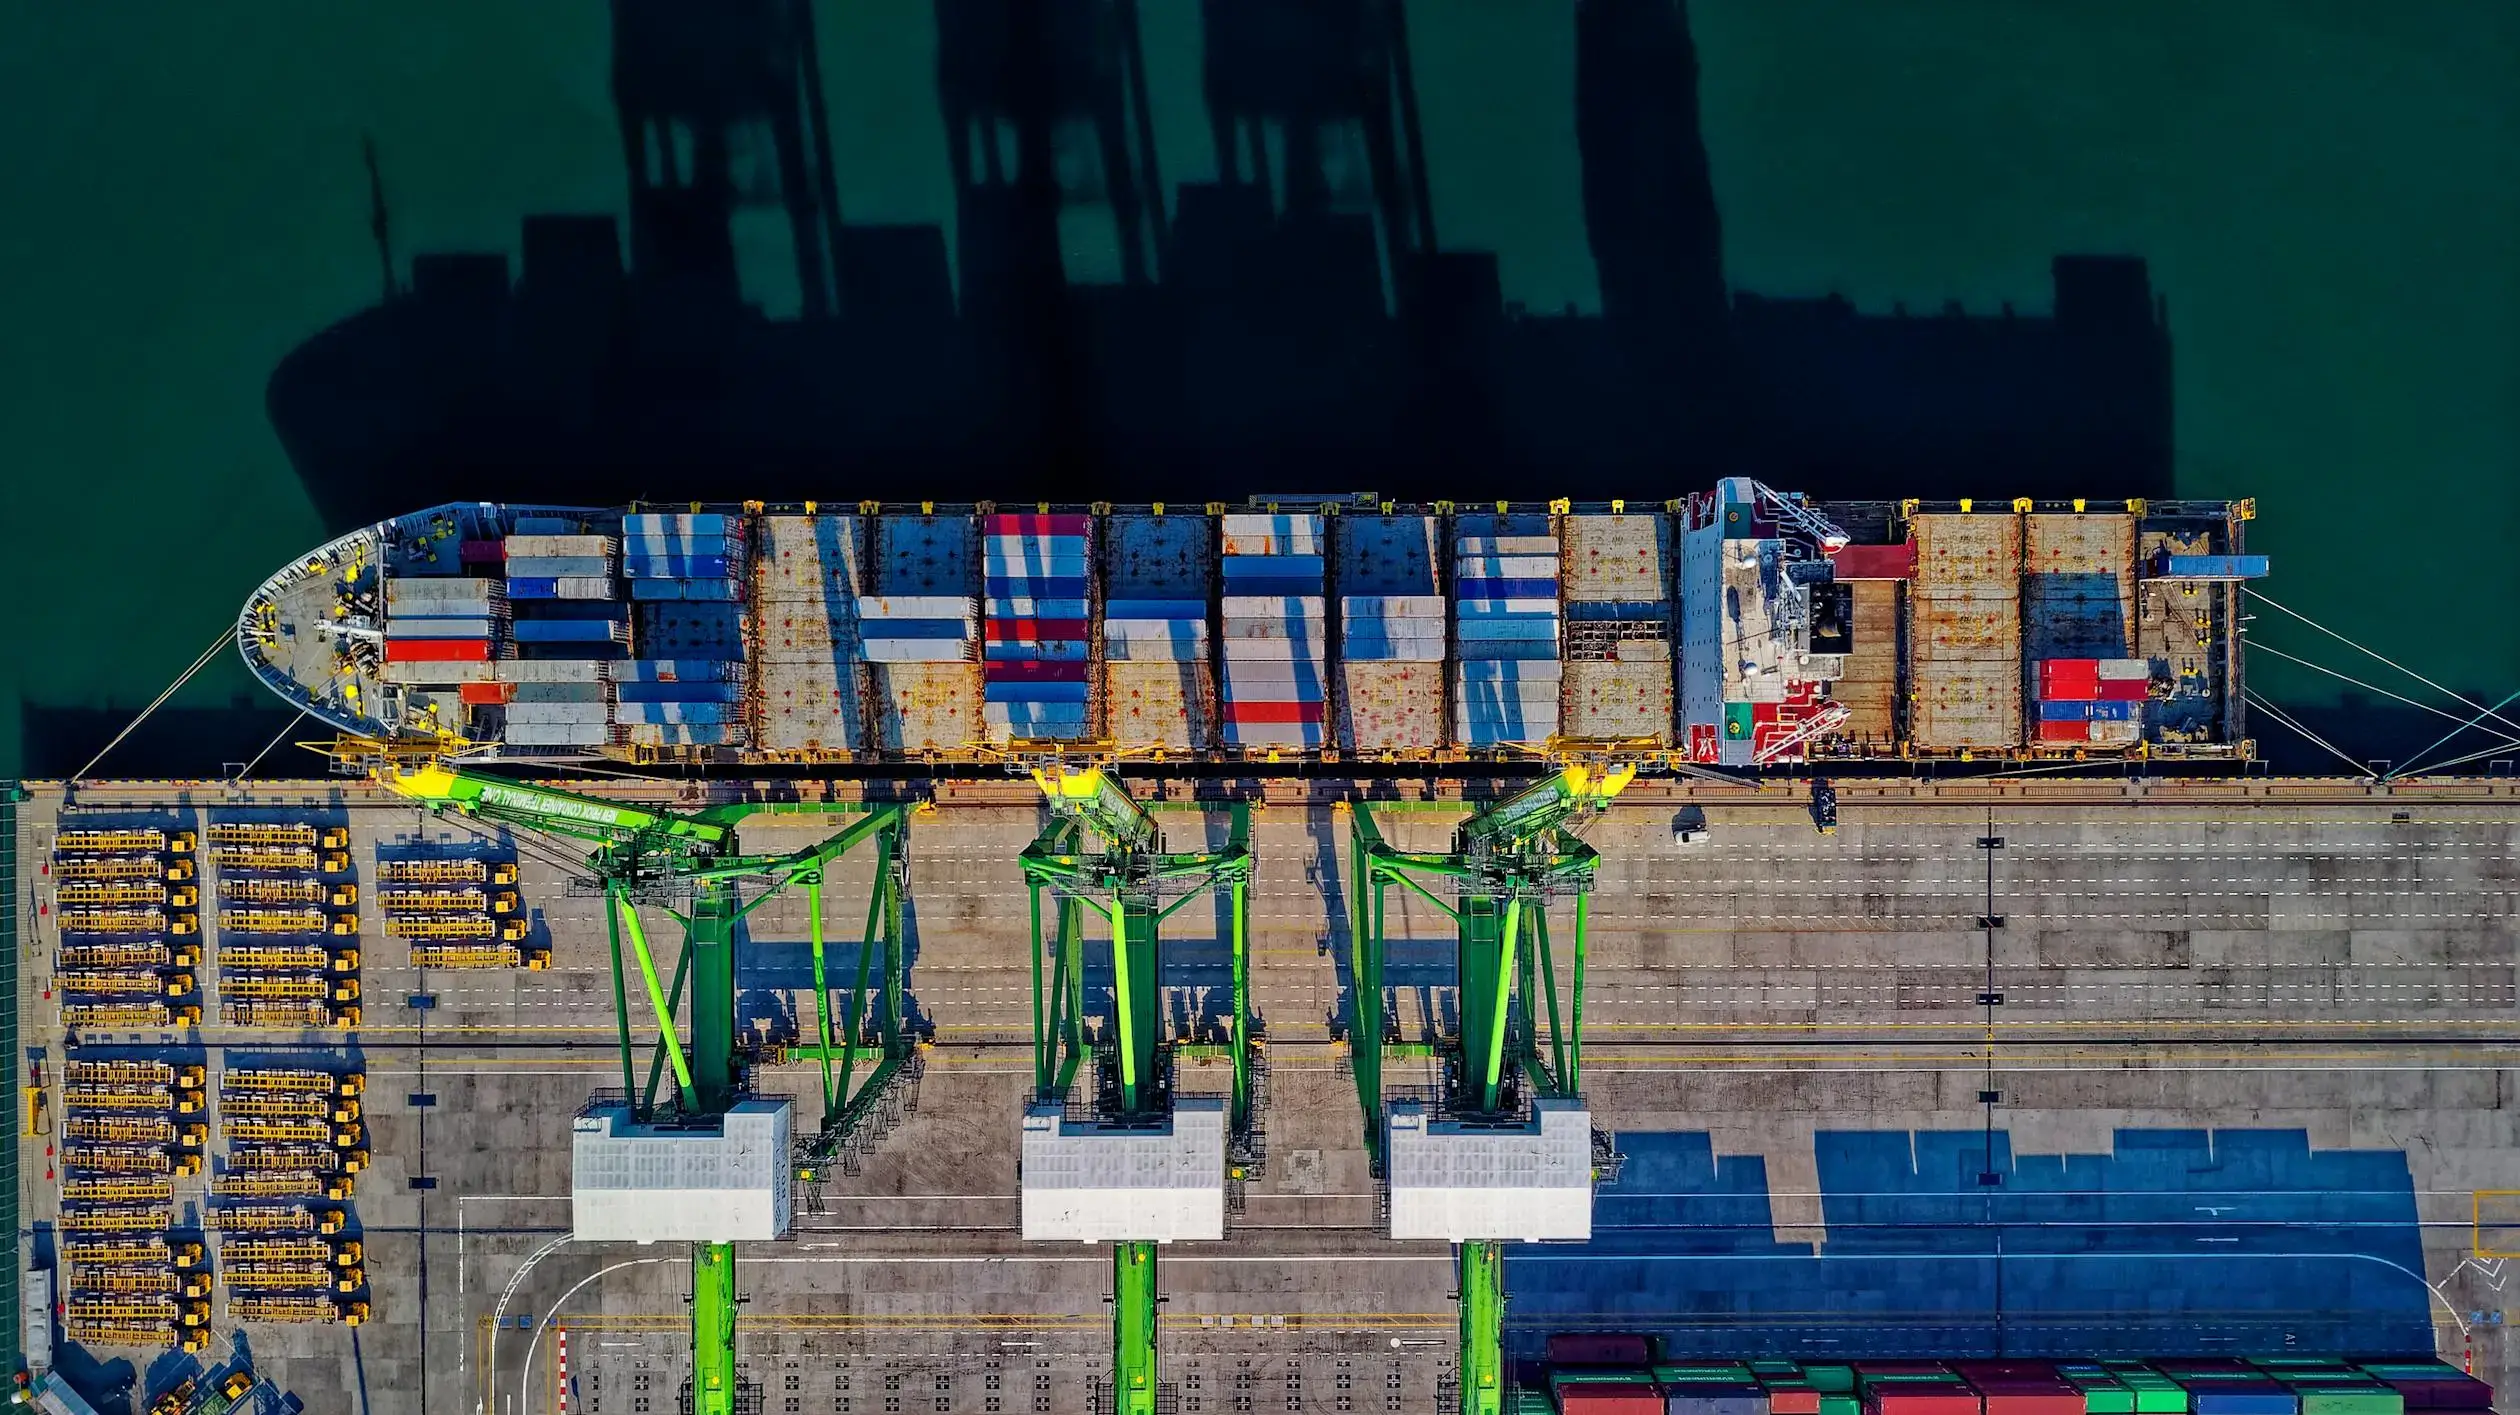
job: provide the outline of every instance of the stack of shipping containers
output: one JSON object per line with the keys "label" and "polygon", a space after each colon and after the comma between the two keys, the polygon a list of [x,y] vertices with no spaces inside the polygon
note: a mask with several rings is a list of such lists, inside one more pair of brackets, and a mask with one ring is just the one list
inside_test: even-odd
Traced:
{"label": "stack of shipping containers", "polygon": [[1863,1415],[1981,1415],[1981,1397],[1964,1379],[1939,1363],[1927,1361],[1857,1362],[1857,1389]]}
{"label": "stack of shipping containers", "polygon": [[[2095,745],[2123,748],[2141,739],[2141,702],[2148,669],[2127,657],[2133,640],[2135,519],[2130,513],[2034,514],[2025,517],[2022,639],[2025,677],[2037,703],[2031,738],[2042,746]],[[2104,676],[2122,686],[2105,694],[2093,680]]]}
{"label": "stack of shipping containers", "polygon": [[1565,607],[1565,736],[1586,741],[1648,742],[1668,747],[1673,739],[1674,673],[1670,592],[1674,582],[1670,517],[1658,514],[1612,514],[1570,514],[1563,519]]}
{"label": "stack of shipping containers", "polygon": [[1318,749],[1326,743],[1327,630],[1324,519],[1321,515],[1245,513],[1222,516],[1220,623],[1224,745],[1252,749]]}
{"label": "stack of shipping containers", "polygon": [[976,585],[978,559],[974,519],[963,515],[889,514],[876,517],[869,589],[856,606],[870,678],[875,747],[888,751],[925,752],[962,751],[978,744],[984,727]]}
{"label": "stack of shipping containers", "polygon": [[1083,514],[999,514],[983,517],[984,632],[984,714],[989,741],[1002,745],[1013,739],[1080,739],[1091,735],[1091,517]]}
{"label": "stack of shipping containers", "polygon": [[1447,606],[1437,579],[1439,528],[1434,516],[1366,513],[1342,516],[1336,525],[1336,584],[1340,594],[1340,707],[1337,743],[1342,750],[1370,752],[1423,751],[1444,742]]}
{"label": "stack of shipping containers", "polygon": [[862,675],[862,651],[857,614],[857,517],[777,515],[760,517],[753,652],[754,692],[749,716],[754,743],[764,751],[815,758],[863,749]]}
{"label": "stack of shipping containers", "polygon": [[592,749],[612,743],[609,683],[611,664],[624,654],[630,637],[628,606],[616,597],[619,538],[586,532],[581,522],[567,518],[526,516],[515,521],[503,548],[512,615],[511,630],[520,660],[569,666],[504,675],[497,694],[505,704],[507,741],[526,747]]}
{"label": "stack of shipping containers", "polygon": [[2407,1415],[2411,1411],[2487,1412],[2493,1388],[2436,1360],[2378,1361],[2299,1356],[2085,1361],[2025,1359],[1915,1360],[1804,1363],[1777,1359],[1647,1364],[1649,1343],[1642,1336],[1585,1332],[1550,1336],[1546,1396],[1526,1388],[1512,1392],[1505,1408],[1582,1415],[1651,1410],[1666,1415]]}
{"label": "stack of shipping containers", "polygon": [[1559,735],[1562,682],[1558,543],[1544,514],[1466,514],[1455,519],[1454,593],[1456,656],[1454,695],[1454,741],[1469,748],[1541,744]]}
{"label": "stack of shipping containers", "polygon": [[1893,544],[1847,546],[1832,557],[1835,582],[1846,587],[1852,598],[1852,641],[1843,674],[1831,684],[1830,697],[1847,708],[1850,716],[1838,737],[1862,750],[1887,751],[1900,739],[1897,701],[1900,676],[1900,598],[1914,571],[1915,549],[1912,541]]}
{"label": "stack of shipping containers", "polygon": [[2224,677],[2237,587],[2227,582],[2262,576],[2267,571],[2266,557],[2214,553],[2218,526],[2148,527],[2139,536],[2139,611],[2135,652],[2158,666],[2165,681],[2165,696],[2150,706],[2149,737],[2157,741],[2215,741],[2229,736],[2225,697],[2236,696]]}
{"label": "stack of shipping containers", "polygon": [[[501,702],[501,687],[492,681],[502,636],[498,627],[506,616],[506,599],[499,580],[482,577],[393,573],[384,578],[384,640],[378,679],[414,703],[437,702],[440,720],[450,727],[470,716],[472,707]],[[518,745],[534,745],[522,739],[508,738]]]}
{"label": "stack of shipping containers", "polygon": [[1122,748],[1204,749],[1215,741],[1214,688],[1209,658],[1208,608],[1214,569],[1213,523],[1203,515],[1124,514],[1109,517],[1103,617],[1104,695],[1109,737]]}
{"label": "stack of shipping containers", "polygon": [[1916,561],[1910,601],[1910,739],[1926,751],[2002,751],[2018,746],[2023,738],[2020,599],[2022,515],[2007,513],[1926,513],[1912,519]]}
{"label": "stack of shipping containers", "polygon": [[743,526],[737,519],[718,513],[638,513],[623,519],[622,569],[635,603],[641,660],[620,665],[615,674],[616,720],[630,746],[663,748],[707,748],[743,745],[741,697],[745,674],[745,587],[750,577]]}

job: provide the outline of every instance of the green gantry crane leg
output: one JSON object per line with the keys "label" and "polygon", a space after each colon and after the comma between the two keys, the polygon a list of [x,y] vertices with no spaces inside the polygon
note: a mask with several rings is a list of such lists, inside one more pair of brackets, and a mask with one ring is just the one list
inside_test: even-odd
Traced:
{"label": "green gantry crane leg", "polygon": [[[1388,890],[1397,884],[1419,895],[1455,923],[1460,1048],[1451,1105],[1467,1113],[1496,1112],[1506,1103],[1506,1082],[1520,1067],[1544,1094],[1573,1096],[1580,1081],[1582,1008],[1588,947],[1588,892],[1599,856],[1567,827],[1608,805],[1635,774],[1632,767],[1570,768],[1473,813],[1457,830],[1450,852],[1402,852],[1386,842],[1364,802],[1352,806],[1350,922],[1352,995],[1352,1060],[1370,1153],[1378,1173],[1383,1162],[1382,1061],[1395,1048],[1384,1039],[1383,984]],[[1457,1248],[1460,1415],[1501,1415],[1505,1393],[1501,1347],[1505,1300],[1501,1242],[1464,1243]],[[1574,895],[1573,974],[1563,1017],[1545,904],[1560,892]],[[1422,878],[1454,883],[1457,902],[1440,897]],[[1550,1046],[1545,1056],[1539,1044],[1543,1002]]]}
{"label": "green gantry crane leg", "polygon": [[692,1333],[694,1354],[693,1415],[734,1415],[737,1397],[735,1256],[732,1244],[703,1244],[693,1247]]}
{"label": "green gantry crane leg", "polygon": [[1126,1241],[1113,1246],[1113,1362],[1116,1415],[1156,1415],[1159,1380],[1157,1328],[1159,1295],[1156,1243]]}
{"label": "green gantry crane leg", "polygon": [[[1038,1100],[1065,1098],[1087,1053],[1083,1018],[1085,909],[1090,905],[1110,932],[1113,962],[1112,1038],[1120,1113],[1146,1115],[1170,1100],[1157,1091],[1174,1048],[1165,1040],[1161,996],[1161,926],[1168,917],[1212,888],[1229,890],[1233,997],[1228,1037],[1234,1078],[1229,1113],[1236,1137],[1247,1137],[1254,1117],[1248,985],[1249,808],[1232,806],[1229,839],[1221,852],[1163,854],[1156,822],[1115,780],[1098,770],[1048,769],[1033,774],[1053,807],[1054,820],[1023,853],[1032,933],[1034,1080]],[[1113,1246],[1113,1389],[1119,1415],[1155,1415],[1160,1388],[1157,1247],[1153,1242],[1126,1241]],[[1180,897],[1162,903],[1161,885],[1186,887]],[[1056,910],[1045,933],[1044,894]]]}

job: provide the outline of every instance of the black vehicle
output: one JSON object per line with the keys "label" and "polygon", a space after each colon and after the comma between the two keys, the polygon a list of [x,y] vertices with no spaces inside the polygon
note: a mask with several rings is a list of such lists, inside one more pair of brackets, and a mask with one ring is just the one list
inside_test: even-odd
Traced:
{"label": "black vehicle", "polygon": [[1811,797],[1810,810],[1816,828],[1823,835],[1833,834],[1838,827],[1838,808],[1837,795],[1833,785],[1825,778],[1814,778],[1811,784]]}

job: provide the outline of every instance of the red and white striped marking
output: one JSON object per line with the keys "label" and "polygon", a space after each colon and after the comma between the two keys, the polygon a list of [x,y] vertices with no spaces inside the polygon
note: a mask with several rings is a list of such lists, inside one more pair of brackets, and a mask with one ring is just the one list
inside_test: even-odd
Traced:
{"label": "red and white striped marking", "polygon": [[558,1378],[557,1385],[557,1409],[561,1415],[566,1415],[570,1385],[566,1328],[562,1326],[556,1326]]}

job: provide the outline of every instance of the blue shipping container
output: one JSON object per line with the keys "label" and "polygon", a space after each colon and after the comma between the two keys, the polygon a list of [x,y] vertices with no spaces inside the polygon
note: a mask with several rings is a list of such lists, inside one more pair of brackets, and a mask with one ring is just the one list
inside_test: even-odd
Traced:
{"label": "blue shipping container", "polygon": [[663,534],[626,536],[620,544],[624,557],[684,556],[728,556],[734,553],[734,542],[724,534],[707,536]]}
{"label": "blue shipping container", "polygon": [[535,577],[531,578],[510,578],[505,581],[507,595],[511,599],[558,599],[557,577]]}
{"label": "blue shipping container", "polygon": [[1063,620],[1080,620],[1089,617],[1088,601],[1080,598],[1052,599],[1016,597],[986,599],[984,611],[988,617]]}
{"label": "blue shipping container", "polygon": [[691,535],[726,535],[730,528],[727,516],[721,513],[633,513],[623,517],[623,532],[628,535],[686,534]]}
{"label": "blue shipping container", "polygon": [[2087,704],[2090,709],[2090,719],[2096,721],[2136,721],[2136,702],[2120,700],[2098,700]]}
{"label": "blue shipping container", "polygon": [[631,598],[639,601],[732,602],[738,598],[738,588],[733,581],[724,579],[635,579],[630,582]]}
{"label": "blue shipping container", "polygon": [[630,579],[724,579],[728,573],[729,559],[723,555],[703,555],[681,556],[659,556],[623,557],[622,574]]}
{"label": "blue shipping container", "polygon": [[2261,555],[2179,555],[2163,554],[2156,557],[2153,572],[2154,578],[2249,579],[2265,577],[2269,572],[2268,557]]}
{"label": "blue shipping container", "polygon": [[1112,619],[1159,619],[1205,620],[1207,613],[1206,601],[1197,599],[1110,599],[1105,602],[1105,615]]}
{"label": "blue shipping container", "polygon": [[739,688],[735,683],[700,681],[629,681],[616,684],[618,700],[623,703],[707,702],[732,703],[738,700]]}
{"label": "blue shipping container", "polygon": [[520,644],[545,643],[609,643],[614,641],[618,630],[613,622],[605,620],[556,619],[540,620],[518,619],[512,625],[513,638]]}
{"label": "blue shipping container", "polygon": [[[1231,555],[1223,557],[1220,563],[1226,580],[1230,582],[1255,578],[1308,578],[1318,584],[1324,572],[1325,557],[1318,554],[1285,554],[1281,555]],[[1227,593],[1245,593],[1239,589],[1229,588]]]}
{"label": "blue shipping container", "polygon": [[622,702],[615,705],[614,720],[626,724],[717,723],[726,721],[730,710],[730,705],[710,702]]}
{"label": "blue shipping container", "polygon": [[1084,683],[1028,682],[997,682],[984,684],[984,701],[999,703],[1086,703],[1090,684]]}
{"label": "blue shipping container", "polygon": [[2087,721],[2095,716],[2092,710],[2095,704],[2084,700],[2064,700],[2046,699],[2039,702],[2039,720],[2051,722]]}
{"label": "blue shipping container", "polygon": [[712,682],[735,678],[738,665],[707,659],[662,660],[658,659],[623,660],[614,670],[612,676],[616,682]]}

